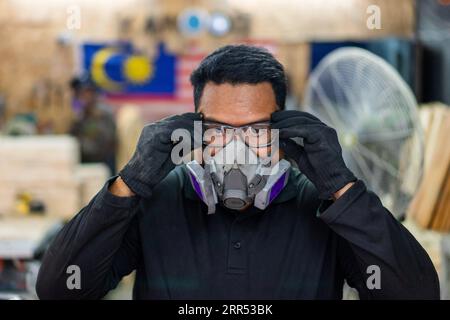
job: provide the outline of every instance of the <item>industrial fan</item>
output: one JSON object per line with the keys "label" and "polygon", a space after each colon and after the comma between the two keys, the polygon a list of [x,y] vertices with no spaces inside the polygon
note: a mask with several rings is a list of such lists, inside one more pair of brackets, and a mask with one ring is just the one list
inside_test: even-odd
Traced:
{"label": "industrial fan", "polygon": [[362,179],[381,199],[384,204],[398,219],[404,214],[411,199],[419,184],[423,163],[423,136],[418,117],[417,103],[411,90],[395,69],[381,58],[364,49],[349,47],[335,50],[325,57],[312,72],[305,92],[304,105],[306,110],[317,116],[325,123],[336,129],[342,149],[345,162],[358,178]]}

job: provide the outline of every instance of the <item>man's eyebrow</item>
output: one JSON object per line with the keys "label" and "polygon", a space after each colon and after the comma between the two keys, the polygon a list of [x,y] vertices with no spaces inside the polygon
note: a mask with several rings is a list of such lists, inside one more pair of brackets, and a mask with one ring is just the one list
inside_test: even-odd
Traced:
{"label": "man's eyebrow", "polygon": [[[232,126],[234,126],[233,125],[216,120],[212,117],[202,119],[206,122],[211,122],[223,125]],[[245,126],[259,123],[264,122],[270,122],[270,118],[265,117],[259,120],[253,121],[253,122],[242,125],[243,126]]]}

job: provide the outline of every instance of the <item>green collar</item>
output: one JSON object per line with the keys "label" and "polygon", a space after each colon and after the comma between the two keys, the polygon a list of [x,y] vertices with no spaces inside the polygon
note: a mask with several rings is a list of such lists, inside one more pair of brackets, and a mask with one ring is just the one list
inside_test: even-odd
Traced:
{"label": "green collar", "polygon": [[[297,168],[291,167],[291,168],[287,184],[286,185],[281,192],[275,199],[272,203],[278,203],[285,202],[297,196],[298,194],[298,182],[302,175]],[[183,182],[185,194],[187,198],[194,200],[199,200],[199,198],[193,189],[187,169],[185,165],[181,165],[180,168],[183,178]]]}

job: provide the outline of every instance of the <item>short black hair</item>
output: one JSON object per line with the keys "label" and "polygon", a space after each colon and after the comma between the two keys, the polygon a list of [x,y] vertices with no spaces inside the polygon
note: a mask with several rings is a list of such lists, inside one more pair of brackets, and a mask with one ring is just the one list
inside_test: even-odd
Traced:
{"label": "short black hair", "polygon": [[268,81],[271,85],[275,95],[277,105],[279,109],[284,109],[287,91],[286,76],[282,64],[276,60],[272,54],[267,49],[260,47],[244,45],[227,45],[216,50],[202,60],[199,66],[192,73],[190,79],[193,89],[195,109],[197,110],[199,106],[204,87],[210,81],[216,84],[230,83],[231,84],[256,84]]}

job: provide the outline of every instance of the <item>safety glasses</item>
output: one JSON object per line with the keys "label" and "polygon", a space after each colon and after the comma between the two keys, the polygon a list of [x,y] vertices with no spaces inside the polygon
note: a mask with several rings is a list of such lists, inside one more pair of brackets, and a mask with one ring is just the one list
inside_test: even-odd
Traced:
{"label": "safety glasses", "polygon": [[270,126],[270,121],[259,122],[239,127],[236,127],[220,123],[209,121],[203,121],[203,131],[204,133],[203,144],[212,147],[223,147],[232,141],[235,136],[237,136],[247,145],[252,148],[264,148],[269,147],[272,143],[272,136]]}

